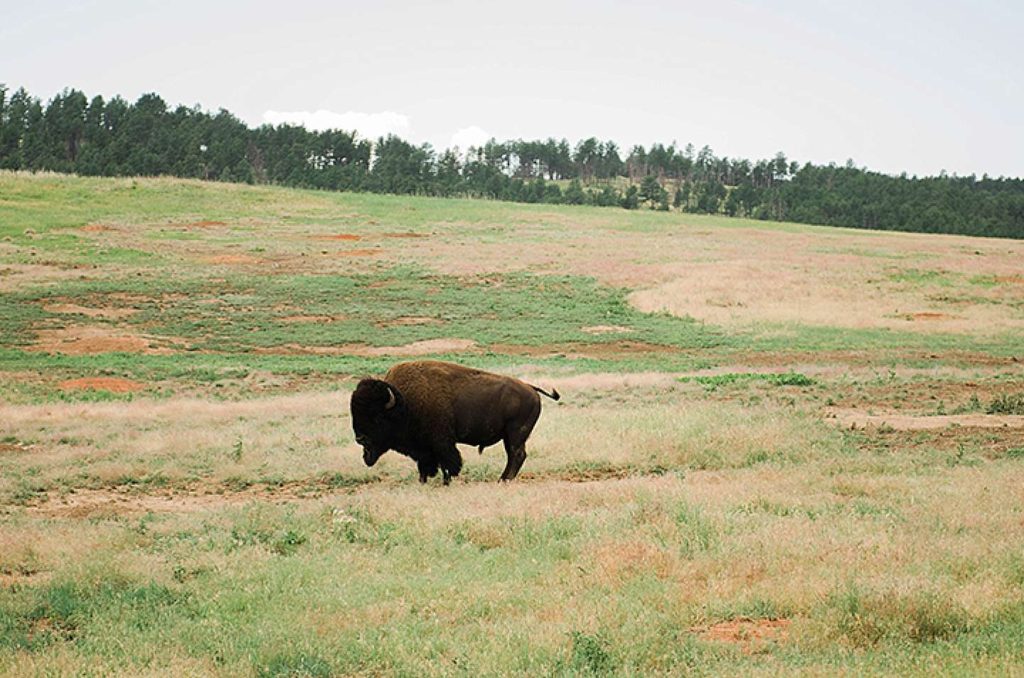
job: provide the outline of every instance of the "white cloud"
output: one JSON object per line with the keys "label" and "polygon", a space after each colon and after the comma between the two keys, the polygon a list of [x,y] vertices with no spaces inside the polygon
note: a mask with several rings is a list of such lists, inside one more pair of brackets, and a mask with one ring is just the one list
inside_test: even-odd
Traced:
{"label": "white cloud", "polygon": [[375,140],[379,137],[392,134],[408,139],[411,124],[409,117],[403,114],[387,111],[376,113],[349,112],[341,113],[325,110],[318,110],[314,112],[302,111],[285,112],[267,111],[263,115],[263,122],[273,125],[285,124],[302,125],[313,131],[321,131],[331,129],[350,131],[355,130],[361,138]]}
{"label": "white cloud", "polygon": [[471,126],[457,131],[451,138],[450,147],[458,147],[462,152],[466,152],[471,147],[481,147],[493,136],[478,126]]}

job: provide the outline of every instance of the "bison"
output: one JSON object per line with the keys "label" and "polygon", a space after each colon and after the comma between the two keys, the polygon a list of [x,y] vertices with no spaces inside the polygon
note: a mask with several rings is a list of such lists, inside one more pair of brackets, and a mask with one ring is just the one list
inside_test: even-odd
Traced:
{"label": "bison", "polygon": [[456,442],[477,446],[482,454],[484,448],[502,441],[507,454],[507,463],[501,477],[502,481],[513,480],[519,472],[527,456],[525,445],[541,412],[539,393],[557,401],[561,397],[554,388],[550,393],[517,379],[449,363],[434,361],[416,361],[394,365],[382,380],[369,378],[360,380],[351,397],[350,406],[355,440],[363,449],[363,461],[371,468],[387,450],[393,449],[413,459],[417,464],[421,484],[441,470],[445,486],[460,473],[463,463]]}

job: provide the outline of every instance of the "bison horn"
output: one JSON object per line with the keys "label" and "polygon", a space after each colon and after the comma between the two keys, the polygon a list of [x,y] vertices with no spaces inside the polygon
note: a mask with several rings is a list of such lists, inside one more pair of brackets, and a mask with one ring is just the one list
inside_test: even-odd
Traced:
{"label": "bison horn", "polygon": [[389,395],[389,399],[385,406],[386,411],[392,409],[396,404],[396,398],[395,393],[393,388],[389,384],[388,389]]}

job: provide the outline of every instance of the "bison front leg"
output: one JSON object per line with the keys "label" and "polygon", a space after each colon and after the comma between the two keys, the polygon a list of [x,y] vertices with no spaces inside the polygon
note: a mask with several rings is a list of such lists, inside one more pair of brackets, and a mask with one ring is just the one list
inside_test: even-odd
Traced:
{"label": "bison front leg", "polygon": [[429,478],[435,476],[438,471],[438,466],[436,462],[421,460],[417,462],[419,472],[419,481],[422,483],[426,483]]}
{"label": "bison front leg", "polygon": [[439,456],[443,482],[444,485],[449,485],[452,477],[459,475],[462,467],[462,457],[457,447],[451,443]]}

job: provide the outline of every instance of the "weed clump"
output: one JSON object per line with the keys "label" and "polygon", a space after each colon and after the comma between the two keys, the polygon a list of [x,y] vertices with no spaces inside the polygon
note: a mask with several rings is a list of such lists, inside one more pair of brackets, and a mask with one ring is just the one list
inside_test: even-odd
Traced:
{"label": "weed clump", "polygon": [[608,648],[608,643],[602,636],[587,634],[574,630],[571,634],[571,653],[569,667],[575,672],[585,675],[608,675],[613,669],[613,660]]}
{"label": "weed clump", "polygon": [[261,678],[275,678],[285,676],[302,676],[312,678],[329,678],[337,674],[332,665],[327,661],[318,656],[306,653],[276,655],[265,664],[257,668],[257,676]]}
{"label": "weed clump", "polygon": [[989,405],[987,409],[987,414],[1001,414],[1020,415],[1024,414],[1024,393],[1018,393],[1014,394],[1004,394],[995,398]]}
{"label": "weed clump", "polygon": [[955,602],[930,592],[898,593],[866,593],[855,586],[831,595],[828,604],[832,619],[831,626],[839,639],[854,647],[869,648],[886,641],[924,643],[950,640],[970,630],[972,625],[968,613]]}

